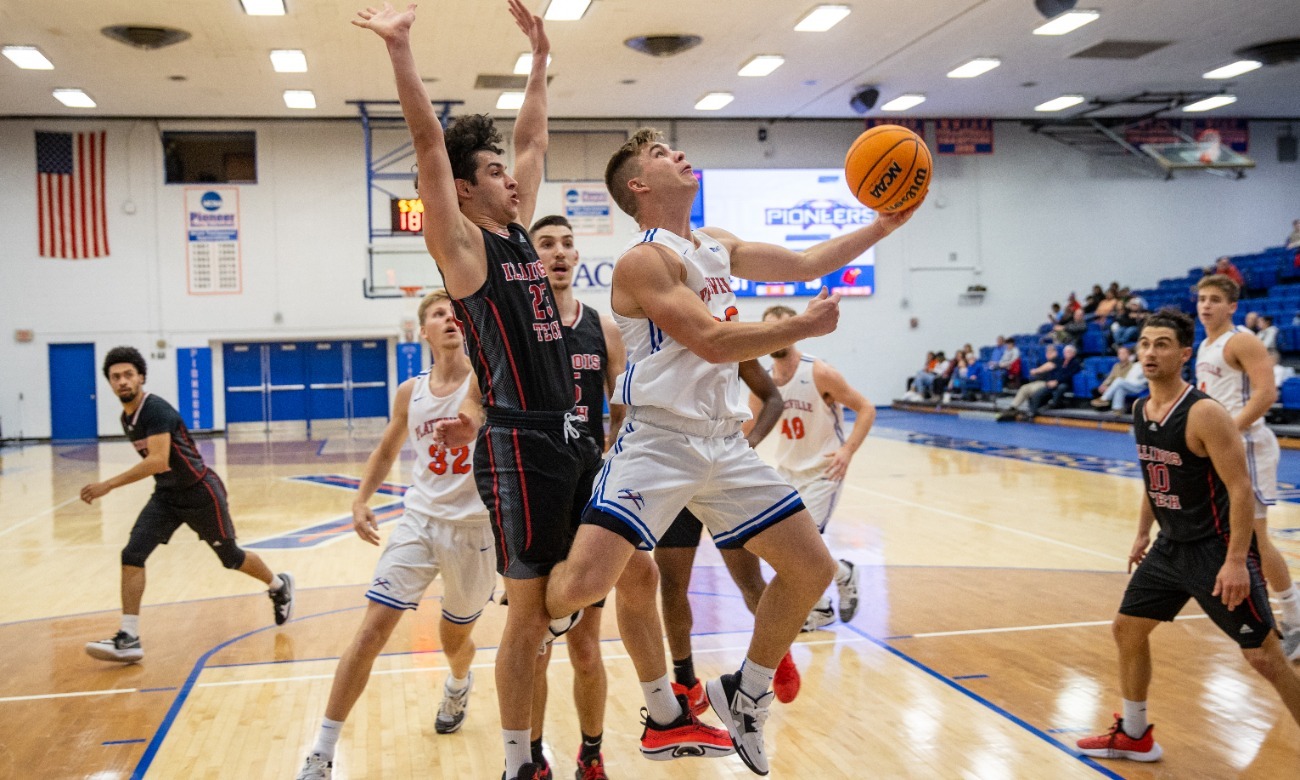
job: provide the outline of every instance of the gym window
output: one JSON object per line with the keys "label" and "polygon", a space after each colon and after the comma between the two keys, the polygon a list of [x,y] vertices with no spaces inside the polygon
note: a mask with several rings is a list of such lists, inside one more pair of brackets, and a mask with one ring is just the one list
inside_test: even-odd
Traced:
{"label": "gym window", "polygon": [[162,142],[164,158],[165,180],[166,184],[219,184],[224,183],[253,184],[257,183],[256,146],[256,135],[253,131],[239,132],[199,132],[162,132]]}

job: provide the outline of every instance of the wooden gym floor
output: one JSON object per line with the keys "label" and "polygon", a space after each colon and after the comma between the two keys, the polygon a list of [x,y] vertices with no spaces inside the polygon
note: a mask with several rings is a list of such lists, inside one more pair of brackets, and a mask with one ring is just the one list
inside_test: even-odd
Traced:
{"label": "wooden gym floor", "polygon": [[[973,778],[1296,778],[1300,772],[1300,730],[1235,648],[1193,605],[1179,621],[1156,632],[1151,716],[1166,757],[1153,765],[1083,759],[1071,751],[1075,738],[1108,727],[1119,700],[1109,623],[1122,593],[1140,493],[1130,437],[1124,434],[943,418],[886,410],[852,467],[827,539],[836,554],[862,565],[862,606],[854,623],[800,636],[793,653],[803,673],[803,690],[794,704],[774,706],[766,735],[774,777]],[[336,662],[359,622],[377,549],[356,540],[347,524],[349,497],[375,436],[370,434],[203,440],[204,455],[226,481],[241,541],[299,582],[295,619],[277,629],[257,582],[225,570],[185,528],[151,558],[142,624],[145,661],[119,667],[87,658],[81,646],[118,628],[118,552],[151,487],[145,482],[118,491],[90,507],[75,499],[81,485],[127,468],[137,457],[126,442],[0,449],[0,723],[0,778],[293,778],[320,720]],[[436,633],[440,584],[434,584],[425,607],[402,621],[344,731],[335,778],[498,778],[502,759],[491,669],[505,610],[490,605],[477,629],[476,685],[466,726],[454,736],[435,735],[433,724],[445,671]],[[750,778],[738,758],[651,763],[638,756],[640,692],[610,616],[603,627],[610,684],[605,744],[608,772],[615,778]],[[697,670],[710,678],[739,664],[752,625],[712,546],[704,544],[692,584]],[[552,667],[546,742],[557,777],[571,777],[579,736],[568,693],[571,676],[562,644]],[[1270,515],[1277,542],[1300,571],[1300,506],[1283,502]],[[1300,453],[1283,452],[1282,482],[1298,482]],[[389,479],[404,484],[411,463],[403,459]],[[388,507],[401,499],[380,494],[374,504]]]}

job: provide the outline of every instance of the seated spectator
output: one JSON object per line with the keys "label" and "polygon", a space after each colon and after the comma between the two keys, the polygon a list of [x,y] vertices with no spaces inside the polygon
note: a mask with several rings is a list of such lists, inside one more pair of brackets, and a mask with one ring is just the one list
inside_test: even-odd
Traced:
{"label": "seated spectator", "polygon": [[1109,289],[1104,293],[1103,298],[1094,311],[1094,318],[1098,321],[1105,321],[1114,315],[1119,302],[1117,295],[1118,289]]}
{"label": "seated spectator", "polygon": [[1086,316],[1095,316],[1096,310],[1104,298],[1104,293],[1100,285],[1095,284],[1084,302],[1083,309]]}
{"label": "seated spectator", "polygon": [[1053,339],[1060,344],[1071,344],[1077,346],[1081,344],[1083,336],[1088,326],[1084,312],[1082,308],[1076,308],[1070,322],[1063,325],[1055,326],[1053,333]]}
{"label": "seated spectator", "polygon": [[1268,315],[1261,315],[1259,318],[1259,328],[1256,334],[1267,350],[1271,353],[1277,353],[1278,351],[1276,344],[1279,330],[1274,324],[1273,318]]}
{"label": "seated spectator", "polygon": [[1217,259],[1214,273],[1227,276],[1237,283],[1239,287],[1244,289],[1246,285],[1244,277],[1240,270],[1232,262],[1230,258],[1225,255]]}
{"label": "seated spectator", "polygon": [[1059,303],[1053,302],[1050,306],[1046,321],[1046,325],[1049,330],[1057,325],[1062,324],[1062,309]]}
{"label": "seated spectator", "polygon": [[995,344],[991,349],[989,353],[988,368],[992,369],[997,367],[1007,347],[1007,339],[1003,336],[997,336]]}
{"label": "seated spectator", "polygon": [[1067,323],[1074,318],[1074,312],[1082,308],[1074,292],[1069,292],[1061,317],[1061,324]]}
{"label": "seated spectator", "polygon": [[936,380],[948,372],[950,365],[942,351],[933,354],[928,370],[924,370],[918,373],[914,379],[912,390],[923,399],[929,399],[933,394]]}
{"label": "seated spectator", "polygon": [[1115,412],[1122,412],[1126,410],[1127,399],[1145,390],[1148,383],[1141,365],[1135,361],[1132,352],[1126,347],[1121,346],[1118,351],[1118,361],[1100,387],[1100,397],[1090,402],[1093,407],[1104,408],[1108,406]]}
{"label": "seated spectator", "polygon": [[1259,313],[1254,311],[1249,311],[1245,316],[1243,325],[1253,333],[1258,334],[1261,329],[1259,322]]}
{"label": "seated spectator", "polygon": [[1270,356],[1273,362],[1273,371],[1275,384],[1280,392],[1283,383],[1288,379],[1296,376],[1296,371],[1293,367],[1280,364],[1280,355],[1276,352],[1272,352]]}
{"label": "seated spectator", "polygon": [[978,362],[973,354],[962,349],[957,354],[947,387],[943,397],[944,402],[948,402],[954,396],[964,400],[972,400],[979,386],[978,375]]}
{"label": "seated spectator", "polygon": [[1004,384],[1009,390],[1019,386],[1021,377],[1021,354],[1014,341],[1005,340],[1005,347],[1001,357],[995,366],[989,366],[994,369],[1005,372]]}
{"label": "seated spectator", "polygon": [[1300,249],[1300,219],[1298,219],[1293,221],[1293,228],[1291,233],[1288,237],[1285,244],[1285,249]]}
{"label": "seated spectator", "polygon": [[1033,419],[1042,408],[1058,408],[1064,404],[1064,395],[1072,389],[1073,380],[1082,368],[1082,359],[1077,357],[1077,348],[1071,344],[1067,344],[1062,351],[1063,360],[1046,378],[1045,385],[1030,397],[1028,403],[1028,416]]}
{"label": "seated spectator", "polygon": [[1142,301],[1137,298],[1130,298],[1119,312],[1111,326],[1112,343],[1114,347],[1131,344],[1136,341],[1140,326],[1146,315]]}
{"label": "seated spectator", "polygon": [[1035,393],[1047,386],[1047,377],[1057,369],[1058,354],[1056,347],[1050,345],[1046,348],[1045,362],[1029,372],[1029,381],[1025,382],[1019,389],[1012,402],[1010,408],[998,415],[997,422],[1004,422],[1016,419],[1020,409]]}

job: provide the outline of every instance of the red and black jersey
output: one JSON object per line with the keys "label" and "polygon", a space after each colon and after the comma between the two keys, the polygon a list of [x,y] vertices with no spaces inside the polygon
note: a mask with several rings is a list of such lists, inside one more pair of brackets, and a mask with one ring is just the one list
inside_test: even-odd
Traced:
{"label": "red and black jersey", "polygon": [[569,355],[575,387],[576,408],[575,412],[585,424],[585,431],[595,442],[600,450],[604,451],[603,413],[607,354],[605,338],[598,313],[579,303],[578,315],[572,326],[563,326],[563,332]]}
{"label": "red and black jersey", "polygon": [[168,432],[171,437],[170,451],[168,457],[169,470],[154,475],[157,489],[172,490],[191,487],[200,481],[208,470],[181,416],[168,402],[147,392],[133,414],[128,415],[124,412],[121,417],[123,430],[142,458],[148,457],[147,437]]}
{"label": "red and black jersey", "polygon": [[1146,417],[1147,398],[1139,400],[1134,409],[1134,426],[1139,459],[1148,499],[1160,528],[1159,535],[1175,542],[1191,542],[1216,537],[1226,541],[1229,537],[1229,496],[1225,485],[1215,470],[1209,457],[1195,455],[1186,444],[1187,422],[1191,407],[1200,400],[1211,400],[1208,395],[1189,385],[1161,420],[1151,420]]}
{"label": "red and black jersey", "polygon": [[573,373],[548,279],[523,226],[511,223],[508,237],[481,228],[487,258],[487,275],[483,286],[471,295],[453,301],[463,328],[469,354],[476,371],[485,407],[524,412],[564,412],[574,407]]}

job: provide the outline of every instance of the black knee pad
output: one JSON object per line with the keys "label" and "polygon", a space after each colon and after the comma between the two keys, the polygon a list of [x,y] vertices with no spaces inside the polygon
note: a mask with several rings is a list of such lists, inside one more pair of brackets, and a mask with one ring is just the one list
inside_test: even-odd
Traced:
{"label": "black knee pad", "polygon": [[236,544],[232,538],[228,540],[208,540],[207,542],[221,561],[225,568],[235,570],[241,568],[246,559],[246,552]]}
{"label": "black knee pad", "polygon": [[160,543],[160,540],[148,535],[132,534],[129,539],[127,545],[121,550],[121,565],[143,568],[147,559]]}

